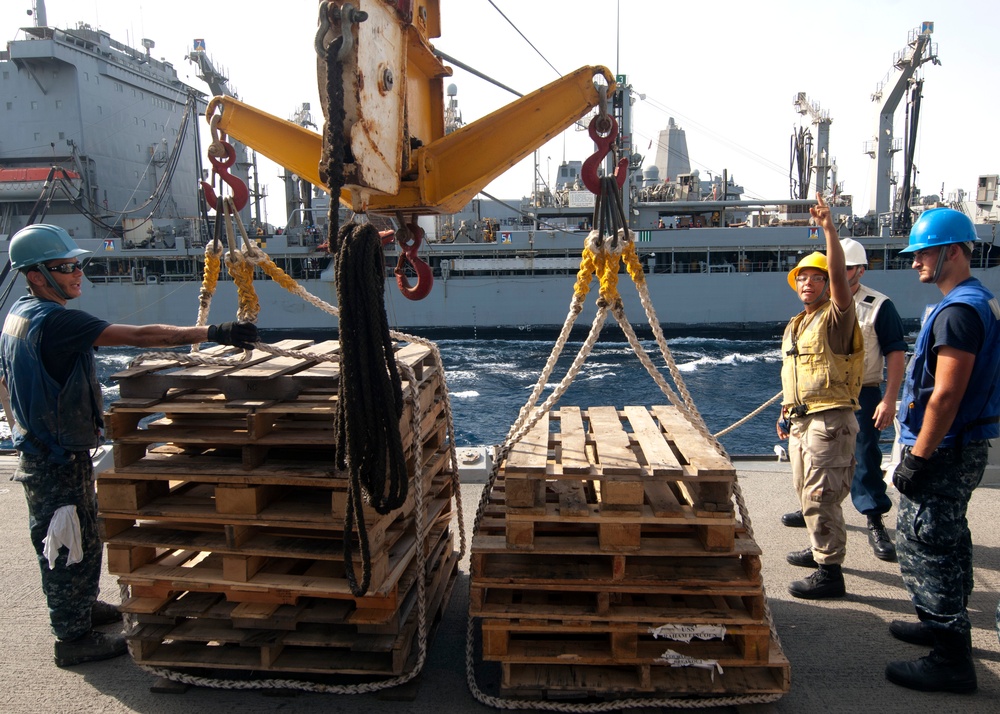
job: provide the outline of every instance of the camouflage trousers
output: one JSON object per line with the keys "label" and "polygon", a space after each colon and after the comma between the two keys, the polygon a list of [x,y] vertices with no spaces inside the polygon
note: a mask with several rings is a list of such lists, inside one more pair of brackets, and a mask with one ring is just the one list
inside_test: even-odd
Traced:
{"label": "camouflage trousers", "polygon": [[[30,536],[36,552],[41,572],[42,586],[48,605],[52,630],[59,640],[72,640],[89,632],[91,628],[91,609],[98,596],[103,551],[97,528],[97,505],[92,462],[87,452],[76,454],[76,460],[67,464],[56,464],[36,456],[21,453],[18,470],[13,480],[22,482],[28,508]],[[67,566],[68,548],[61,548],[54,568],[50,569],[43,549],[51,518],[56,510],[66,505],[76,505],[81,528],[82,561]]]}
{"label": "camouflage trousers", "polygon": [[897,551],[902,577],[920,620],[934,627],[950,630],[964,635],[972,630],[966,607],[973,588],[973,544],[966,516],[971,494],[981,481],[987,461],[987,441],[975,441],[961,448],[940,448],[930,457],[928,471],[921,473],[920,491],[909,497],[901,493],[897,521]]}
{"label": "camouflage trousers", "polygon": [[794,485],[810,537],[813,555],[817,563],[825,565],[841,564],[845,560],[847,539],[842,503],[850,492],[855,466],[855,450],[859,424],[851,409],[833,409],[791,419],[788,451]]}

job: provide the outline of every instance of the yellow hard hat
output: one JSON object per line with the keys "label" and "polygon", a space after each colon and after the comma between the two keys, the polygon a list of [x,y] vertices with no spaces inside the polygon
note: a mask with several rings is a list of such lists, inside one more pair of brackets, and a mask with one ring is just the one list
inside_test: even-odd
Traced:
{"label": "yellow hard hat", "polygon": [[800,271],[805,268],[815,268],[828,273],[828,267],[827,258],[824,253],[814,252],[801,259],[797,265],[789,272],[787,277],[790,287],[797,292],[796,283],[796,279]]}

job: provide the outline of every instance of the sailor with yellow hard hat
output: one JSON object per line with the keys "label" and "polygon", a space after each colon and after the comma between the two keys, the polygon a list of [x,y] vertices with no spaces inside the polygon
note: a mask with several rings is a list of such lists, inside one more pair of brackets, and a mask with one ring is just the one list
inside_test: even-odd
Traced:
{"label": "sailor with yellow hard hat", "polygon": [[863,341],[848,280],[844,254],[830,210],[821,195],[817,194],[818,205],[809,209],[815,221],[825,229],[827,255],[817,252],[805,256],[787,275],[789,286],[796,291],[804,309],[787,324],[782,341],[782,415],[777,426],[778,437],[790,439],[788,450],[795,488],[811,542],[809,548],[787,554],[787,560],[792,564],[817,570],[807,578],[791,583],[788,591],[795,597],[810,599],[838,597],[846,593],[841,567],[846,553],[846,529],[841,506],[851,487],[858,422],[855,416],[863,368]]}

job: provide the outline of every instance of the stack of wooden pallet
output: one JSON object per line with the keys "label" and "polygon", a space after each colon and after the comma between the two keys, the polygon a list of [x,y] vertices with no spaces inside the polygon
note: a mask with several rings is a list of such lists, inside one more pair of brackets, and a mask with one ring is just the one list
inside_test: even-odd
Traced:
{"label": "stack of wooden pallet", "polygon": [[735,470],[673,407],[563,408],[546,416],[512,449],[495,482],[472,545],[470,609],[481,622],[483,659],[501,663],[501,691],[504,696],[540,698],[702,695],[709,696],[787,692],[791,669],[767,627],[758,547],[736,520],[732,499]]}
{"label": "stack of wooden pallet", "polygon": [[[363,513],[370,546],[371,585],[364,596],[351,595],[344,560],[344,538],[353,543],[353,566],[360,582],[362,571],[356,533],[345,532],[348,475],[334,468],[333,428],[339,370],[336,360],[275,356],[258,351],[242,366],[187,366],[170,359],[146,362],[117,374],[122,397],[110,406],[107,426],[114,443],[114,467],[98,478],[100,527],[108,549],[108,569],[131,589],[123,610],[136,616],[139,625],[129,636],[133,656],[138,663],[173,668],[253,669],[257,674],[289,673],[393,676],[410,670],[416,658],[418,580],[425,576],[428,623],[444,610],[458,569],[451,528],[453,488],[441,379],[429,349],[410,344],[397,351],[397,362],[414,368],[418,403],[407,400],[400,426],[410,476],[409,495],[402,507],[382,516],[366,505]],[[280,342],[277,347],[320,355],[335,352],[338,343]],[[422,463],[423,508],[418,512],[415,475],[417,462]],[[428,527],[425,542],[418,542],[417,513]],[[420,417],[419,442],[410,426],[414,408]],[[427,559],[426,574],[418,572],[418,547]]]}

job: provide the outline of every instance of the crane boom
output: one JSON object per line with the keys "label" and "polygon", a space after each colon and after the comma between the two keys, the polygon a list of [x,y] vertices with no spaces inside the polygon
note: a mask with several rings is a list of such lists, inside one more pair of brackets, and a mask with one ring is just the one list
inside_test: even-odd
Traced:
{"label": "crane boom", "polygon": [[[342,69],[345,121],[337,134],[349,149],[350,161],[344,163],[344,186],[339,199],[357,212],[428,214],[459,212],[483,187],[581,117],[602,101],[593,80],[601,77],[613,93],[614,77],[606,67],[585,66],[451,133],[445,134],[443,79],[452,73],[434,53],[428,39],[439,35],[439,0],[398,0],[392,4],[379,0],[355,0],[357,7],[335,0],[328,4],[339,8],[333,17],[356,19],[320,28],[319,36],[325,43],[331,36],[346,49]],[[221,108],[219,126],[223,131],[315,185],[324,186],[319,169],[324,137],[227,96],[213,98],[208,114]],[[324,61],[320,62],[320,86],[326,86]]]}

